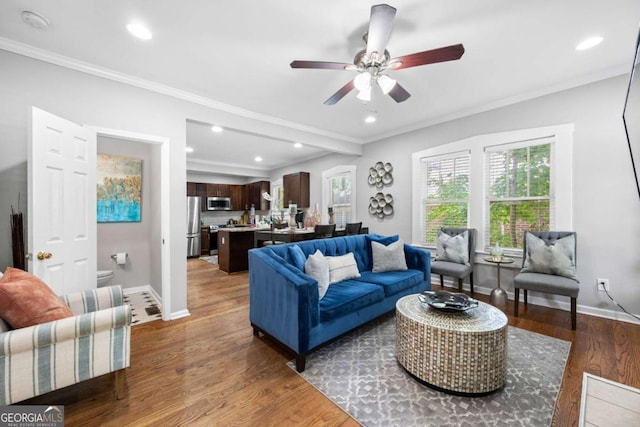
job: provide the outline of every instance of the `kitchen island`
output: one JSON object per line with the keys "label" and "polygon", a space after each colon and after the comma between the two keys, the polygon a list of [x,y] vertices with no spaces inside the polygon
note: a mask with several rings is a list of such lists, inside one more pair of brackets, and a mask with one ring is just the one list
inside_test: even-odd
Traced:
{"label": "kitchen island", "polygon": [[218,231],[218,262],[220,270],[230,273],[248,270],[248,250],[254,247],[254,240],[255,228],[245,227],[234,227],[230,228],[220,228]]}

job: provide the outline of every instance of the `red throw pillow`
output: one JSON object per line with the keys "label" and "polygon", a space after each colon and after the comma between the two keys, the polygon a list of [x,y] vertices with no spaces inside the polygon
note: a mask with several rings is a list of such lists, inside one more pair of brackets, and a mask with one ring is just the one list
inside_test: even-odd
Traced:
{"label": "red throw pillow", "polygon": [[69,308],[47,285],[38,278],[29,273],[19,269],[8,267],[0,280],[0,317],[16,329],[74,316]]}

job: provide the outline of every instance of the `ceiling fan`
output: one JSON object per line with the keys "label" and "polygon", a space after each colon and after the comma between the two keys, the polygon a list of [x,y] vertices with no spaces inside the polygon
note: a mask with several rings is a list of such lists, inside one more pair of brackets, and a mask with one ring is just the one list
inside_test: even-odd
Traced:
{"label": "ceiling fan", "polygon": [[358,52],[354,58],[353,64],[333,62],[317,61],[295,60],[290,63],[291,68],[326,69],[357,71],[358,75],[350,81],[323,103],[327,105],[332,105],[338,102],[354,88],[358,90],[358,99],[367,102],[371,100],[372,84],[377,84],[384,94],[388,94],[398,103],[403,102],[411,96],[400,84],[386,74],[386,70],[398,70],[406,68],[459,59],[464,53],[464,48],[462,44],[458,44],[399,57],[391,58],[386,46],[390,38],[394,18],[396,13],[396,9],[386,4],[372,5],[368,31],[363,38],[366,43],[366,48]]}

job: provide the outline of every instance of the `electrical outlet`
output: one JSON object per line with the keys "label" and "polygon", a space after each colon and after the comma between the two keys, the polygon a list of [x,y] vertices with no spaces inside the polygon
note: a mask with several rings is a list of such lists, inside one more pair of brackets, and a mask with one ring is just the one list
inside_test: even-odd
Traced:
{"label": "electrical outlet", "polygon": [[609,279],[605,279],[599,278],[597,280],[597,290],[600,291],[608,291],[610,290],[609,285]]}

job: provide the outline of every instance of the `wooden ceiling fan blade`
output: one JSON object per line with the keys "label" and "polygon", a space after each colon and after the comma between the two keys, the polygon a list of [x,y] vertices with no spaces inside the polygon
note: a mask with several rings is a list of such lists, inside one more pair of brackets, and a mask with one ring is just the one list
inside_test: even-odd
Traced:
{"label": "wooden ceiling fan blade", "polygon": [[328,99],[323,103],[326,105],[334,105],[350,92],[350,91],[354,89],[354,83],[351,79],[348,83],[341,88],[334,94]]}
{"label": "wooden ceiling fan blade", "polygon": [[353,67],[353,64],[333,62],[318,61],[295,60],[290,63],[290,67],[293,68],[319,69],[326,69],[345,70],[349,67]]}
{"label": "wooden ceiling fan blade", "polygon": [[[395,70],[429,64],[443,62],[460,59],[465,50],[462,44],[453,45],[412,54],[396,58],[390,59],[391,68]],[[394,63],[400,63],[398,66],[394,65]]]}
{"label": "wooden ceiling fan blade", "polygon": [[367,35],[367,45],[366,52],[368,56],[373,52],[377,52],[379,59],[383,59],[386,46],[390,38],[394,19],[396,13],[396,9],[386,4],[372,5],[368,32]]}
{"label": "wooden ceiling fan blade", "polygon": [[411,95],[408,91],[407,91],[398,83],[396,83],[393,88],[389,91],[388,95],[391,97],[398,103],[402,102],[408,99]]}

